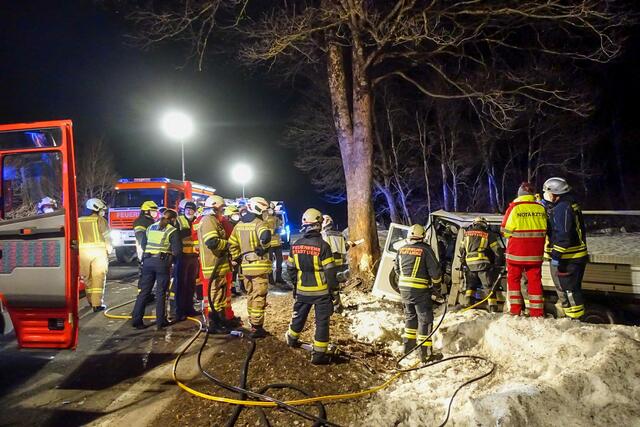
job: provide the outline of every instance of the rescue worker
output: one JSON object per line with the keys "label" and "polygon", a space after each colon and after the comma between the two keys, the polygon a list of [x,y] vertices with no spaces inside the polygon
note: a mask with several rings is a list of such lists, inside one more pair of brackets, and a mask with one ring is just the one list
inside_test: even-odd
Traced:
{"label": "rescue worker", "polygon": [[110,232],[107,221],[104,217],[108,206],[101,200],[96,198],[91,198],[86,203],[86,207],[91,213],[78,219],[79,254],[80,274],[84,279],[87,301],[95,313],[106,308],[103,304],[103,296],[108,268],[108,255],[111,251]]}
{"label": "rescue worker", "polygon": [[269,206],[268,202],[263,197],[253,197],[248,200],[246,212],[241,217],[241,221],[235,226],[229,241],[231,254],[233,261],[240,264],[240,272],[243,277],[248,298],[247,307],[251,328],[251,335],[255,338],[261,338],[267,334],[263,326],[268,288],[268,277],[272,270],[272,264],[269,258],[268,250],[271,240],[271,232],[263,219]]}
{"label": "rescue worker", "polygon": [[276,283],[280,284],[284,283],[282,276],[282,265],[283,261],[282,242],[280,232],[282,228],[282,222],[276,214],[275,210],[276,206],[274,202],[271,202],[270,207],[267,212],[267,216],[265,221],[271,232],[271,241],[269,250],[269,254],[272,261],[275,260],[275,279],[273,275],[268,276],[272,285]]}
{"label": "rescue worker", "polygon": [[201,314],[193,308],[195,292],[195,284],[198,273],[199,266],[198,255],[194,241],[192,237],[193,227],[197,206],[191,199],[185,199],[180,202],[179,207],[182,213],[178,215],[177,224],[178,231],[182,244],[182,251],[175,264],[174,278],[171,291],[173,298],[172,310],[175,314],[175,320],[180,321],[185,320],[187,316],[197,316]]}
{"label": "rescue worker", "polygon": [[[227,236],[230,237],[234,227],[240,220],[240,211],[237,206],[230,205],[225,207],[224,212],[224,217],[227,221],[222,223],[225,227],[225,231],[227,226],[232,227]],[[237,269],[232,269],[231,276],[231,286],[230,293],[235,295],[239,295],[243,293],[244,289],[241,285],[243,281],[238,280],[238,273]],[[229,311],[233,311],[228,303],[227,310],[227,319],[229,319]],[[229,302],[231,297],[229,295]],[[235,318],[235,314],[233,317]]]}
{"label": "rescue worker", "polygon": [[[476,289],[480,288],[491,289],[496,279],[496,270],[502,266],[503,260],[503,250],[498,241],[498,236],[490,228],[487,220],[483,217],[476,217],[471,225],[464,230],[463,244],[460,248],[460,258],[465,271],[465,291],[462,301],[462,306],[470,306]],[[488,312],[498,312],[497,295],[493,294],[488,300]]]}
{"label": "rescue worker", "polygon": [[[241,326],[242,323],[239,317],[236,317],[232,307],[232,289],[235,290],[234,283],[234,269],[230,269],[226,274],[226,289],[225,293],[226,301],[226,306],[224,312],[224,317],[227,322],[227,326],[232,327],[236,327]],[[227,241],[230,237],[234,227],[237,221],[233,221],[230,217],[240,218],[238,209],[233,205],[230,210],[226,205],[223,209],[218,211],[218,215],[217,216],[222,225],[225,232],[225,238]]]}
{"label": "rescue worker", "polygon": [[133,224],[136,242],[136,248],[138,260],[142,260],[143,251],[142,250],[142,242],[146,235],[146,231],[149,226],[155,222],[158,216],[158,205],[153,201],[144,201],[140,208],[140,213]]}
{"label": "rescue worker", "polygon": [[[347,251],[352,247],[356,245],[352,242],[346,240],[342,233],[334,229],[334,222],[331,216],[327,215],[323,215],[321,235],[324,241],[328,243],[331,249],[337,274],[348,269],[347,258]],[[340,295],[339,283],[337,281],[336,286],[330,290],[334,307],[334,311],[340,313],[342,310]]]}
{"label": "rescue worker", "polygon": [[166,299],[170,278],[172,264],[181,253],[181,241],[176,227],[177,217],[177,211],[170,209],[166,209],[159,221],[149,226],[142,244],[143,250],[142,265],[142,274],[140,280],[140,290],[135,303],[132,316],[132,325],[137,329],[143,329],[147,326],[143,322],[146,301],[155,284],[156,302],[156,328],[159,330],[169,325],[166,315]]}
{"label": "rescue worker", "polygon": [[46,196],[39,201],[37,205],[37,214],[41,215],[44,214],[51,213],[58,209],[56,200],[50,197]]}
{"label": "rescue worker", "polygon": [[433,357],[432,338],[427,339],[433,329],[432,291],[439,295],[437,288],[441,285],[442,277],[440,265],[431,247],[424,242],[425,230],[421,224],[413,224],[408,231],[407,244],[399,249],[395,260],[394,269],[398,276],[398,285],[403,301],[405,317],[405,325],[403,337],[404,351],[406,355],[418,344],[422,343],[420,350],[421,361],[425,362]]}
{"label": "rescue worker", "polygon": [[544,198],[551,203],[549,210],[549,246],[551,259],[550,263],[551,273],[564,314],[573,319],[579,319],[585,314],[584,300],[582,289],[582,281],[588,260],[588,253],[586,239],[586,231],[581,209],[572,193],[571,188],[564,178],[552,177],[543,184]]}
{"label": "rescue worker", "polygon": [[225,206],[223,214],[227,219],[232,226],[235,226],[240,220],[240,211],[237,206],[229,205],[231,206]]}
{"label": "rescue worker", "polygon": [[220,219],[226,201],[220,196],[214,195],[207,198],[205,202],[205,210],[196,228],[200,255],[200,263],[202,274],[203,291],[209,303],[209,311],[208,316],[209,320],[208,333],[228,333],[225,313],[226,305],[227,273],[231,271],[229,259],[229,244],[224,227]]}
{"label": "rescue worker", "polygon": [[529,182],[523,182],[518,190],[518,196],[509,206],[504,216],[501,228],[503,236],[508,239],[506,253],[508,292],[511,315],[521,315],[524,303],[521,291],[521,277],[526,274],[529,303],[529,316],[534,317],[542,317],[544,312],[541,272],[547,225],[547,220],[545,208],[535,200],[535,190]]}
{"label": "rescue worker", "polygon": [[304,235],[292,245],[286,265],[286,275],[294,286],[295,300],[292,319],[286,337],[287,344],[292,347],[300,346],[299,337],[304,327],[311,308],[315,308],[315,332],[311,363],[316,364],[326,364],[330,362],[330,355],[328,354],[330,317],[333,312],[333,306],[330,291],[336,284],[336,269],[331,249],[328,243],[323,240],[321,235],[322,219],[321,211],[311,208],[306,210],[302,218],[302,230]]}

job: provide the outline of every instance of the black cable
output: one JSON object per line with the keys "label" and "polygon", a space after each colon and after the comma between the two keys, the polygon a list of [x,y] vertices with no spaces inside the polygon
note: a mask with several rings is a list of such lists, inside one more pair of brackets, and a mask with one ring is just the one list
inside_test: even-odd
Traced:
{"label": "black cable", "polygon": [[[251,360],[256,349],[256,344],[254,339],[250,339],[250,347],[246,357],[243,363],[240,378],[240,382],[239,387],[245,389],[247,388],[247,382],[249,366]],[[232,414],[232,415],[226,424],[226,427],[233,427],[237,421],[244,407],[239,405],[236,405]],[[246,393],[240,393],[240,400],[245,400],[247,397]]]}
{"label": "black cable", "polygon": [[[300,393],[306,397],[310,397],[311,395],[303,389],[300,388],[291,384],[283,383],[276,383],[274,384],[269,384],[265,386],[258,391],[260,394],[264,394],[267,390],[272,389],[292,389]],[[326,419],[326,411],[322,402],[315,402],[315,406],[317,406],[319,411],[319,418]],[[267,418],[263,408],[258,407],[258,412],[262,421],[267,427],[271,427],[271,425]],[[313,427],[319,427],[325,425],[321,422],[317,421],[313,423]]]}

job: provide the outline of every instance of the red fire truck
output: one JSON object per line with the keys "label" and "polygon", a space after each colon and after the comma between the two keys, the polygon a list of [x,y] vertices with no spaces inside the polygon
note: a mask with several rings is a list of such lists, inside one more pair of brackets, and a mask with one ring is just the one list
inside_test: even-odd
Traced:
{"label": "red fire truck", "polygon": [[[0,125],[0,190],[2,194],[0,205],[0,334],[12,323],[15,330],[19,346],[23,348],[75,348],[78,334],[78,290],[79,282],[78,259],[77,212],[72,124],[71,120],[63,120],[11,125]],[[57,208],[51,213],[38,213],[37,204],[44,196],[57,200]]]}
{"label": "red fire truck", "polygon": [[111,241],[118,261],[128,263],[136,259],[135,235],[133,229],[133,223],[139,215],[141,203],[151,200],[161,207],[166,207],[176,209],[180,201],[185,198],[191,199],[199,205],[203,205],[206,198],[216,193],[214,188],[190,181],[180,181],[167,178],[122,178],[116,184],[114,197],[109,212],[109,223],[111,230]]}

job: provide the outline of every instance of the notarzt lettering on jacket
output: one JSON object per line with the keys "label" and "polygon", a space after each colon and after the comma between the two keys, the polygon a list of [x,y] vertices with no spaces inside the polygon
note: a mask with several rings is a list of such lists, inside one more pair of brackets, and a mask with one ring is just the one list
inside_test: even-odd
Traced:
{"label": "notarzt lettering on jacket", "polygon": [[523,217],[531,217],[542,216],[546,216],[546,212],[516,212],[516,216]]}
{"label": "notarzt lettering on jacket", "polygon": [[320,256],[321,249],[320,247],[305,245],[294,245],[292,248],[292,253],[295,255],[301,255]]}
{"label": "notarzt lettering on jacket", "polygon": [[405,255],[422,256],[423,252],[422,249],[413,247],[405,247],[400,249],[400,251],[399,251],[401,255]]}

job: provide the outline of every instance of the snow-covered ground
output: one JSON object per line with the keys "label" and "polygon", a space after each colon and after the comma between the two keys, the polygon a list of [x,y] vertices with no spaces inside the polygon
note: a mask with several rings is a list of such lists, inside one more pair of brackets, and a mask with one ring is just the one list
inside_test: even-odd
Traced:
{"label": "snow-covered ground", "polygon": [[[504,315],[492,315],[483,311],[471,311],[466,313],[449,313],[435,338],[434,347],[446,356],[465,354],[485,356],[496,364],[496,370],[492,376],[464,388],[456,397],[449,425],[553,426],[640,426],[640,328],[615,325],[589,325],[567,320],[516,318]],[[444,418],[448,400],[460,384],[491,369],[488,363],[465,360],[455,360],[405,375],[387,389],[376,394],[368,406],[367,418],[362,425],[377,426],[438,426]],[[358,305],[358,310],[349,311],[347,315],[353,322],[352,331],[357,338],[364,341],[393,342],[390,347],[396,354],[400,349],[399,341],[402,328],[402,314],[397,305],[382,302],[369,295],[357,294],[346,297],[349,302]]]}

